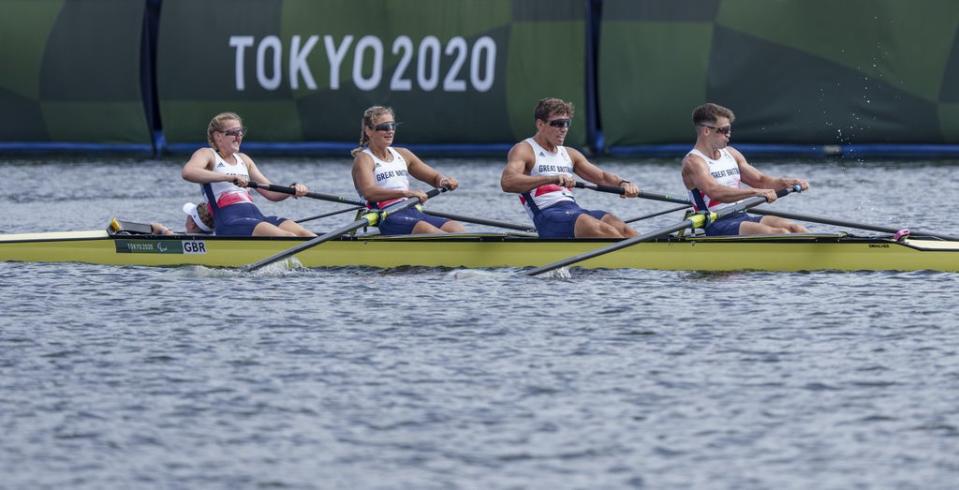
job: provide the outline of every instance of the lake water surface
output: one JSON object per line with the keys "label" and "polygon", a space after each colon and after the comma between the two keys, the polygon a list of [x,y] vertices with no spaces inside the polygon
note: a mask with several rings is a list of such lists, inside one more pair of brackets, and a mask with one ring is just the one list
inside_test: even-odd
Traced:
{"label": "lake water surface", "polygon": [[[709,273],[631,270],[572,271],[569,278],[527,278],[514,269],[476,270],[338,268],[245,274],[234,270],[0,263],[0,488],[777,488],[954,488],[959,478],[959,273]],[[199,199],[199,191],[178,177],[183,160],[56,159],[2,160],[0,233],[101,229],[111,216],[183,227],[182,202]],[[812,190],[774,203],[775,208],[875,224],[959,232],[948,205],[959,192],[954,162],[755,162],[767,172],[810,178]],[[458,178],[462,187],[429,203],[430,209],[517,222],[528,221],[515,197],[499,192],[500,160],[440,158],[429,163]],[[260,157],[258,165],[275,183],[304,182],[316,191],[353,197],[347,160]],[[651,192],[682,195],[676,160],[607,161],[600,163]],[[628,218],[671,206],[579,191],[580,203]],[[293,199],[259,204],[266,213],[299,218],[337,209],[332,203]],[[348,215],[312,222],[316,231],[326,231],[353,219]],[[671,214],[635,224],[642,232],[677,221]]]}

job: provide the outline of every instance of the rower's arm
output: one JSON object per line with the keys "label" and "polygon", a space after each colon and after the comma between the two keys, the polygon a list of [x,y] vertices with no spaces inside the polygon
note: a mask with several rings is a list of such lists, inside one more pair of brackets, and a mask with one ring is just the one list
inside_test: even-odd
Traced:
{"label": "rower's arm", "polygon": [[527,192],[542,185],[555,184],[561,184],[562,180],[560,175],[546,175],[532,176],[527,174],[535,159],[531,146],[526,141],[515,144],[508,154],[507,163],[501,175],[501,187],[504,192],[515,193]]}
{"label": "rower's arm", "polygon": [[728,150],[735,158],[740,168],[740,177],[741,181],[755,188],[783,189],[792,187],[798,184],[804,190],[808,189],[808,181],[790,177],[773,177],[765,174],[760,171],[747,162],[744,156],[736,149],[729,147]]}
{"label": "rower's arm", "polygon": [[616,187],[623,187],[626,191],[623,197],[635,197],[639,192],[639,188],[628,180],[622,178],[618,175],[603,170],[591,162],[579,151],[573,148],[566,148],[572,160],[574,172],[579,176],[584,179],[595,184]]}
{"label": "rower's arm", "polygon": [[[251,179],[251,181],[268,186],[273,183],[267,178],[266,178],[258,168],[252,158],[247,155],[243,154],[243,159]],[[255,190],[265,198],[271,201],[281,201],[290,197],[290,194],[274,192],[259,187]]]}
{"label": "rower's arm", "polygon": [[452,190],[458,188],[458,183],[455,178],[444,175],[439,172],[424,162],[418,157],[406,148],[393,148],[406,160],[408,172],[417,179],[438,188],[443,187]]}
{"label": "rower's arm", "polygon": [[228,175],[219,173],[212,171],[213,157],[212,151],[208,148],[201,148],[195,152],[184,166],[181,172],[182,179],[191,182],[201,184],[216,182],[229,182],[233,181],[233,177]]}
{"label": "rower's arm", "polygon": [[770,202],[775,200],[775,192],[767,188],[737,188],[723,185],[717,182],[710,173],[708,166],[702,158],[694,155],[688,155],[683,159],[682,172],[683,180],[688,189],[697,189],[711,198],[723,203],[736,202],[754,196],[766,196]]}

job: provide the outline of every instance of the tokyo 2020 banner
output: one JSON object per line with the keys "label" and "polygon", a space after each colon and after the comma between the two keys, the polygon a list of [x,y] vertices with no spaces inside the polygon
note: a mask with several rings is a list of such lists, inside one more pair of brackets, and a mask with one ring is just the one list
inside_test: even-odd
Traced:
{"label": "tokyo 2020 banner", "polygon": [[[170,143],[203,142],[207,122],[216,112],[233,111],[244,117],[252,141],[357,141],[362,110],[372,105],[392,105],[401,124],[397,143],[508,143],[534,133],[533,110],[538,99],[549,96],[566,98],[585,110],[585,8],[582,0],[347,0],[318,2],[307,0],[164,0],[162,8],[158,48],[157,88],[165,135]],[[578,124],[571,131],[570,144],[585,145],[585,124]]]}

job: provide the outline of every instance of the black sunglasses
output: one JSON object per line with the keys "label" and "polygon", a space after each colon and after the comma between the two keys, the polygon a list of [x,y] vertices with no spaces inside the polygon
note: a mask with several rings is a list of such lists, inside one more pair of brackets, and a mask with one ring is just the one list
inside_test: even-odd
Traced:
{"label": "black sunglasses", "polygon": [[726,135],[728,136],[731,132],[731,126],[718,127],[702,124],[700,125],[702,126],[711,129],[715,131],[720,134]]}
{"label": "black sunglasses", "polygon": [[555,119],[547,122],[550,126],[558,128],[567,128],[571,126],[571,118],[563,118],[561,119]]}
{"label": "black sunglasses", "polygon": [[226,136],[231,137],[242,137],[246,135],[248,130],[245,127],[243,128],[234,129],[226,131],[219,131]]}
{"label": "black sunglasses", "polygon": [[391,131],[395,131],[397,127],[397,122],[385,122],[372,127],[376,131],[382,131],[386,132]]}

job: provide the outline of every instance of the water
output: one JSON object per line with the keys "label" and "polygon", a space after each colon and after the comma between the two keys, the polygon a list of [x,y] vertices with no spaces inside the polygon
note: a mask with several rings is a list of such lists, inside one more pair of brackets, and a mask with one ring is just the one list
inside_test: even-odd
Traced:
{"label": "water", "polygon": [[[229,270],[0,263],[0,488],[952,488],[959,475],[959,327],[954,306],[959,275],[947,273],[704,273],[636,270],[572,271],[568,278],[528,278],[513,270],[370,269],[352,268],[241,273]],[[101,228],[112,215],[182,227],[181,205],[197,191],[179,179],[180,161],[100,161],[0,162],[8,183],[0,192],[2,233]],[[758,162],[768,172],[810,177],[813,189],[775,204],[780,209],[878,224],[958,231],[940,207],[959,191],[952,165],[929,162]],[[450,212],[525,223],[516,200],[497,191],[500,161],[437,160],[430,162],[460,179],[462,188],[429,205]],[[304,182],[317,191],[349,196],[349,167],[347,162],[260,158],[259,167],[277,183]],[[652,192],[677,194],[680,189],[675,161],[609,162],[602,164]],[[631,217],[671,206],[580,191],[583,204]],[[261,207],[270,212],[299,218],[335,209],[335,204],[293,199]],[[636,224],[641,231],[676,220],[674,214]],[[325,231],[351,218],[330,217],[312,225]]]}

